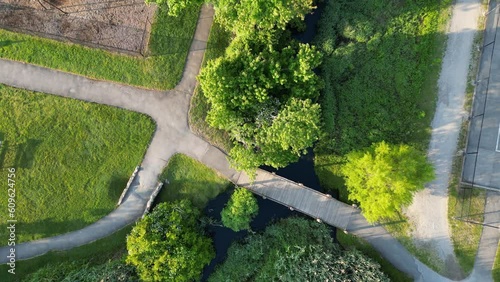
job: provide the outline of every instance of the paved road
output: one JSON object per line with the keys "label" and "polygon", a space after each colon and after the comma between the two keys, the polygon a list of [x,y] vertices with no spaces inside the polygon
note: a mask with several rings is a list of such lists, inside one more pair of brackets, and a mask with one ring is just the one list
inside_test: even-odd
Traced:
{"label": "paved road", "polygon": [[[247,176],[230,168],[225,155],[220,151],[189,131],[187,116],[190,98],[196,84],[195,78],[201,65],[203,54],[212,20],[213,10],[205,6],[202,11],[182,80],[174,90],[164,92],[147,90],[113,83],[93,80],[79,76],[8,60],[0,60],[0,83],[36,91],[114,106],[146,114],[152,117],[157,122],[157,128],[146,154],[140,171],[122,205],[102,219],[83,229],[58,236],[20,244],[17,249],[18,258],[29,258],[43,254],[50,250],[65,250],[91,242],[106,236],[139,218],[147,200],[155,186],[157,178],[169,158],[175,153],[180,152],[199,160],[220,173],[235,183],[248,184]],[[449,281],[418,261],[396,240],[382,227],[368,224],[359,211],[347,206],[351,211],[350,219],[339,227],[363,238],[373,245],[383,256],[397,267],[419,281]],[[275,189],[277,185],[282,185],[286,180],[277,180],[264,171],[259,171],[257,178],[269,177],[269,184],[258,189]],[[6,263],[7,248],[3,247],[0,251],[0,263]]]}

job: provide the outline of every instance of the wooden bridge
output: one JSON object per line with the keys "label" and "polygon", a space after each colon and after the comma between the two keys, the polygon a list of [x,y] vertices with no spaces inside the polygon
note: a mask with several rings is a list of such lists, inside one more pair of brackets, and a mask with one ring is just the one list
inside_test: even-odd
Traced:
{"label": "wooden bridge", "polygon": [[328,194],[324,194],[303,185],[266,171],[258,170],[256,178],[252,183],[246,174],[242,173],[238,179],[237,184],[247,188],[256,194],[261,196],[266,199],[269,199],[321,221],[341,229],[346,230],[348,226],[352,214],[358,210],[333,198]]}

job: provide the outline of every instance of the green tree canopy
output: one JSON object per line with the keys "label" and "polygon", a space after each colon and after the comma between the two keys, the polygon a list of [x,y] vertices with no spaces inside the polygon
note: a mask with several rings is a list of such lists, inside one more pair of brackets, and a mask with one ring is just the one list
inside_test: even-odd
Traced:
{"label": "green tree canopy", "polygon": [[279,36],[272,35],[264,40],[257,37],[235,39],[226,52],[225,56],[210,62],[201,72],[199,78],[201,87],[211,107],[206,120],[211,126],[227,131],[235,143],[235,147],[231,150],[230,155],[236,168],[251,171],[263,163],[278,168],[298,160],[299,156],[318,139],[321,132],[320,123],[320,107],[315,101],[318,97],[322,82],[313,70],[321,61],[320,53],[314,48],[306,44],[295,44],[281,48]]}
{"label": "green tree canopy", "polygon": [[252,33],[256,30],[267,31],[277,28],[283,30],[290,21],[297,18],[303,19],[305,14],[311,11],[315,8],[312,0],[224,0],[216,0],[215,3],[217,20],[228,29],[239,35]]}
{"label": "green tree canopy", "polygon": [[202,234],[198,224],[199,211],[187,199],[170,203],[160,203],[153,212],[137,223],[127,238],[127,247],[128,253],[127,262],[135,266],[139,277],[144,281],[191,281],[199,278],[203,269],[211,260],[214,256],[214,251],[211,240]]}
{"label": "green tree canopy", "polygon": [[212,282],[253,281],[388,281],[387,277],[380,270],[380,266],[355,250],[344,251],[334,244],[327,226],[314,221],[301,218],[288,218],[268,227],[263,234],[251,235],[245,242],[235,243],[229,248],[226,261],[218,267],[208,280]]}
{"label": "green tree canopy", "polygon": [[205,0],[145,0],[146,3],[155,3],[161,6],[165,6],[168,10],[168,14],[172,16],[179,16],[186,8],[194,6],[199,6],[205,2]]}
{"label": "green tree canopy", "polygon": [[257,201],[251,192],[244,188],[236,188],[234,192],[228,202],[225,208],[222,210],[221,215],[223,225],[235,231],[239,231],[245,229],[250,229],[250,223],[253,217],[257,215],[258,211],[258,206]]}
{"label": "green tree canopy", "polygon": [[381,219],[397,219],[401,207],[409,205],[412,201],[414,192],[423,189],[425,184],[434,178],[434,171],[432,165],[428,163],[425,155],[421,152],[407,145],[390,145],[384,142],[380,142],[373,145],[368,149],[364,151],[353,151],[347,155],[347,163],[342,167],[342,172],[346,179],[346,184],[349,194],[349,199],[359,202],[364,215],[369,222],[375,222]]}
{"label": "green tree canopy", "polygon": [[216,19],[224,26],[226,30],[231,31],[238,35],[247,35],[257,31],[270,31],[274,29],[279,29],[284,30],[287,24],[294,19],[303,19],[306,14],[314,9],[313,0],[216,0],[212,1],[198,0],[144,0],[148,3],[155,3],[168,7],[168,13],[173,16],[179,16],[184,9],[191,6],[200,5],[205,2],[210,2],[214,4],[216,13]]}

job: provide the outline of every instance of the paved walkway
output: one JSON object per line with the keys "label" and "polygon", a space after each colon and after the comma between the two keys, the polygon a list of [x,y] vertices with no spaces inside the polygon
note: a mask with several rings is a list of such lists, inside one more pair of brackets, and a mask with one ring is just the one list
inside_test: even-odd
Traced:
{"label": "paved walkway", "polygon": [[445,269],[450,276],[460,277],[460,268],[456,260],[450,237],[448,217],[448,189],[453,159],[456,153],[458,137],[463,119],[467,116],[464,106],[468,72],[470,63],[471,51],[481,9],[481,0],[456,0],[448,32],[448,39],[446,52],[442,64],[442,69],[440,74],[437,106],[432,125],[432,135],[429,147],[428,158],[435,168],[436,179],[427,185],[425,189],[415,194],[413,201],[406,212],[413,225],[413,232],[412,236],[417,246],[424,248],[440,257],[445,264]]}
{"label": "paved walkway", "polygon": [[[368,224],[358,210],[325,195],[264,171],[258,171],[256,182],[250,184],[247,176],[230,168],[225,154],[190,132],[187,119],[190,98],[196,84],[195,78],[200,68],[213,15],[212,8],[204,6],[196,30],[195,37],[181,82],[174,90],[165,92],[146,90],[114,83],[93,80],[75,75],[12,61],[0,60],[0,83],[26,89],[118,107],[146,114],[156,120],[157,128],[143,161],[141,169],[122,205],[102,219],[83,229],[58,236],[19,244],[16,251],[19,260],[41,255],[51,250],[65,250],[100,239],[133,222],[141,215],[148,198],[154,189],[157,178],[169,158],[177,152],[185,154],[199,160],[220,173],[235,183],[246,186],[254,192],[287,205],[291,204],[297,209],[367,240],[388,260],[400,269],[419,281],[449,281],[418,261],[395,239],[381,226]],[[7,248],[3,246],[0,250],[0,263],[6,263]],[[297,197],[297,191],[302,194]]]}

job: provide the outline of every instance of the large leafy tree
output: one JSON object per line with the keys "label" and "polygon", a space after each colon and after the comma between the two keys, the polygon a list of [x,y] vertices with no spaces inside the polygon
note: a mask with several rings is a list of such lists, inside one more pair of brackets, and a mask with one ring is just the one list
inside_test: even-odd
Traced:
{"label": "large leafy tree", "polygon": [[222,223],[227,227],[235,231],[239,231],[245,229],[249,229],[251,220],[258,212],[258,206],[257,202],[255,198],[251,192],[244,188],[237,188],[232,195],[225,208],[222,210],[221,215]]}
{"label": "large leafy tree", "polygon": [[199,278],[203,269],[211,260],[215,256],[211,240],[202,234],[197,221],[200,213],[187,199],[175,202],[159,204],[153,212],[137,223],[127,238],[127,247],[128,253],[127,262],[135,266],[142,281],[191,281]]}
{"label": "large leafy tree", "polygon": [[298,18],[303,19],[305,14],[314,9],[313,0],[223,0],[216,0],[215,2],[217,19],[223,26],[239,35],[252,33],[256,30],[263,31],[268,31],[274,29],[285,29],[286,25],[291,21]]}
{"label": "large leafy tree", "polygon": [[211,106],[207,116],[207,122],[212,126],[227,131],[235,142],[234,148],[229,152],[236,168],[251,171],[260,165],[265,164],[279,168],[298,160],[299,156],[318,139],[321,131],[320,124],[320,106],[314,102],[317,98],[322,84],[320,79],[312,70],[319,65],[321,60],[320,54],[315,48],[305,44],[295,44],[280,48],[280,38],[272,36],[264,39],[256,36],[249,38],[238,38],[233,41],[227,51],[225,56],[210,62],[202,71],[199,77],[201,88]]}
{"label": "large leafy tree", "polygon": [[186,8],[194,6],[198,6],[205,2],[205,0],[145,0],[146,3],[156,3],[162,7],[166,7],[168,10],[168,14],[172,16],[177,16],[181,14]]}
{"label": "large leafy tree", "polygon": [[218,267],[208,281],[220,282],[239,281],[388,281],[387,277],[380,270],[380,266],[356,251],[343,251],[333,242],[328,228],[323,224],[301,218],[288,218],[268,227],[263,234],[252,235],[244,243],[235,243],[229,248],[226,261]]}
{"label": "large leafy tree", "polygon": [[347,163],[342,167],[342,172],[346,178],[346,184],[349,194],[348,199],[358,201],[364,215],[369,222],[375,222],[381,219],[398,219],[400,208],[409,205],[412,201],[414,192],[423,189],[425,184],[434,178],[434,171],[432,165],[428,163],[425,155],[421,152],[407,145],[390,145],[384,142],[380,142],[363,151],[353,151],[347,155]]}
{"label": "large leafy tree", "polygon": [[284,29],[289,22],[295,19],[303,19],[305,14],[311,11],[315,8],[312,0],[215,0],[211,1],[199,0],[145,0],[147,4],[153,2],[167,7],[170,15],[177,16],[186,8],[192,6],[199,5],[205,2],[212,2],[215,6],[216,14],[216,18],[228,31],[232,31],[239,35],[247,35],[257,31],[269,31],[273,29]]}

